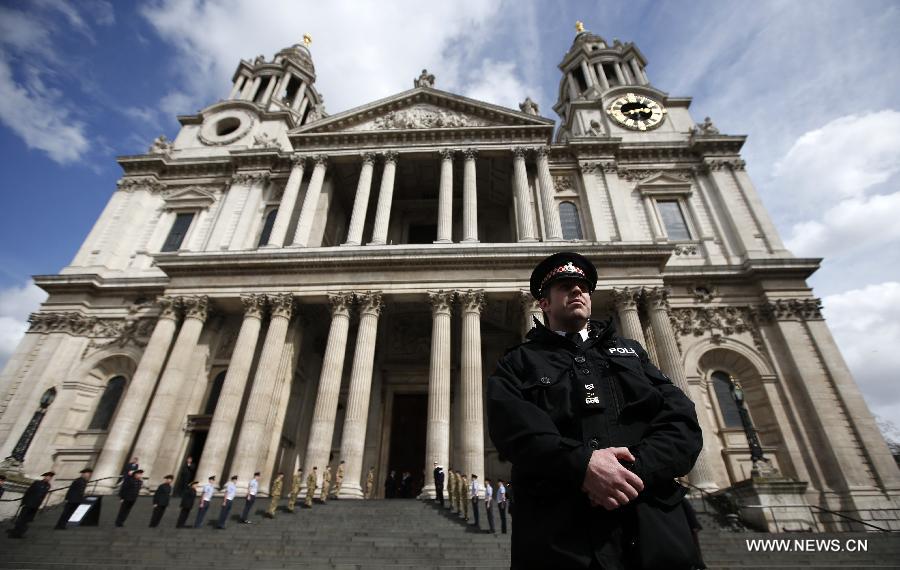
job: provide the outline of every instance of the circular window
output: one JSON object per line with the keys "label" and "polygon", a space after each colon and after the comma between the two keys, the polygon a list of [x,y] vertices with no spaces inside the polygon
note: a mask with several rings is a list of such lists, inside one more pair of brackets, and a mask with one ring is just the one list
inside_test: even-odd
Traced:
{"label": "circular window", "polygon": [[239,128],[241,123],[239,119],[235,117],[225,117],[216,123],[215,131],[217,136],[226,136],[234,132]]}

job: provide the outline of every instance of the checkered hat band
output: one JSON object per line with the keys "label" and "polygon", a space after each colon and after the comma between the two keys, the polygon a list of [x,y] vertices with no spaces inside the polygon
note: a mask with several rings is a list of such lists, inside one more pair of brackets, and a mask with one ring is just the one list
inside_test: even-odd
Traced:
{"label": "checkered hat band", "polygon": [[559,266],[547,273],[541,282],[541,288],[543,288],[547,281],[556,276],[563,273],[568,274],[574,274],[571,276],[579,276],[586,279],[586,275],[583,269],[574,265],[571,261],[566,264]]}

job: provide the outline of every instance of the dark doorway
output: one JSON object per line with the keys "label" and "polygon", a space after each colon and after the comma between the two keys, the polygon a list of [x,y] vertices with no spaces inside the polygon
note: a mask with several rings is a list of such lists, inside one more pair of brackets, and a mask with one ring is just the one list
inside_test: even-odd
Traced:
{"label": "dark doorway", "polygon": [[[399,491],[400,483],[404,472],[409,472],[411,477],[406,492],[406,497],[413,498],[419,494],[424,484],[424,470],[426,439],[427,394],[395,394],[393,402],[389,459],[387,469],[395,471]],[[398,492],[397,497],[403,496]]]}

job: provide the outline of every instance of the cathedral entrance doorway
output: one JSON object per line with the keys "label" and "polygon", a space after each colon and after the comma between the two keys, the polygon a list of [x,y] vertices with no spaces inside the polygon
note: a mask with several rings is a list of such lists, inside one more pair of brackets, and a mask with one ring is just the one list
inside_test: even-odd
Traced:
{"label": "cathedral entrance doorway", "polygon": [[[424,477],[428,475],[422,472],[425,461],[427,406],[428,394],[416,393],[395,393],[392,400],[391,425],[387,472],[396,471],[397,495],[413,498],[419,494],[424,484]],[[410,476],[405,496],[400,494],[403,472],[408,472]]]}

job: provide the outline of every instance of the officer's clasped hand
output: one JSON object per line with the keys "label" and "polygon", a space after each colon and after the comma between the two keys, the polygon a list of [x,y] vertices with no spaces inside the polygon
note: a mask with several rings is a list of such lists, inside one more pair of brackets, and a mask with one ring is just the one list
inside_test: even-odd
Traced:
{"label": "officer's clasped hand", "polygon": [[601,506],[607,510],[613,510],[626,504],[637,497],[644,486],[640,478],[622,465],[619,461],[634,462],[635,458],[626,447],[614,447],[593,451],[588,466],[582,488],[589,496],[592,506]]}

